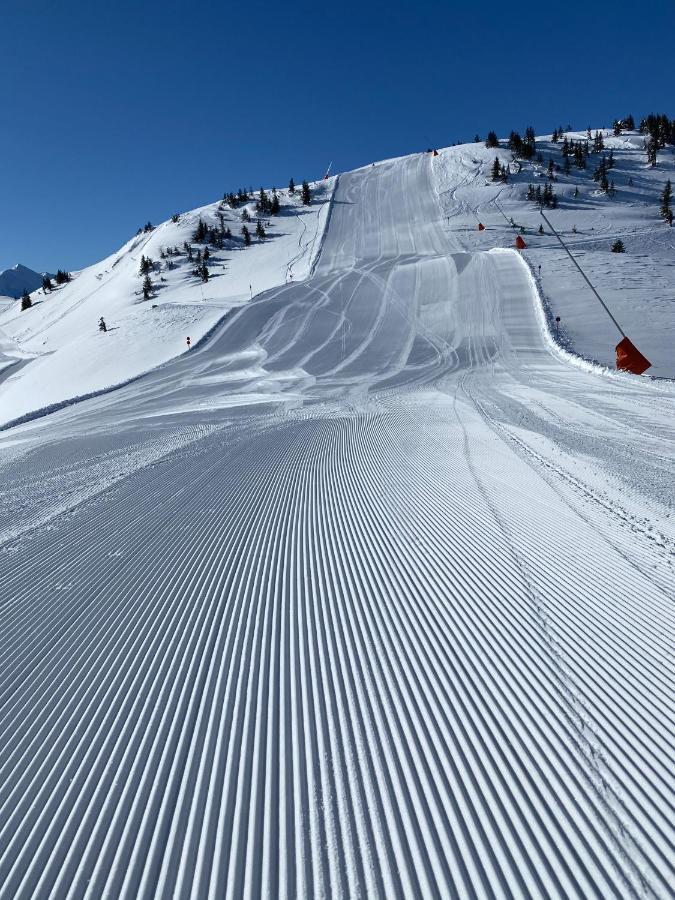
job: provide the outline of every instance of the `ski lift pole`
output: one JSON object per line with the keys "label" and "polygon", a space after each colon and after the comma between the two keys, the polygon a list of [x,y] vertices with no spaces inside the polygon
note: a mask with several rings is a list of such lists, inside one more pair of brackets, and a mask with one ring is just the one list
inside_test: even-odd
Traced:
{"label": "ski lift pole", "polygon": [[542,217],[556,237],[578,270],[593,293],[596,297],[623,338],[628,337],[625,333],[609,309],[576,260],[546,216],[540,207],[540,213]]}

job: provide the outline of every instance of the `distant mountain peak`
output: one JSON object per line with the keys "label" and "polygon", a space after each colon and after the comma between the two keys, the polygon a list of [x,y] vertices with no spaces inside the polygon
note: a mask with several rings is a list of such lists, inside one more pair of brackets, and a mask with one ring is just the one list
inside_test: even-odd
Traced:
{"label": "distant mountain peak", "polygon": [[19,298],[25,290],[31,292],[41,287],[43,275],[19,263],[12,267],[0,272],[0,296],[7,296],[15,298]]}

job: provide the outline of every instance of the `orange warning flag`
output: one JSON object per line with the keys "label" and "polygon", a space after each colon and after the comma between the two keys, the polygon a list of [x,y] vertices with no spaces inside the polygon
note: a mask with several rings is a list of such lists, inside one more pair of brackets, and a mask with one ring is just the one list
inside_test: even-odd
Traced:
{"label": "orange warning flag", "polygon": [[479,222],[478,225],[478,230],[480,231],[484,231],[485,229],[485,227],[483,223]]}
{"label": "orange warning flag", "polygon": [[515,240],[515,247],[520,250],[524,249],[526,248],[526,244],[522,236],[518,235]]}
{"label": "orange warning flag", "polygon": [[628,337],[624,337],[616,347],[616,365],[618,369],[630,372],[639,375],[643,373],[651,367],[651,363],[646,359],[629,339]]}

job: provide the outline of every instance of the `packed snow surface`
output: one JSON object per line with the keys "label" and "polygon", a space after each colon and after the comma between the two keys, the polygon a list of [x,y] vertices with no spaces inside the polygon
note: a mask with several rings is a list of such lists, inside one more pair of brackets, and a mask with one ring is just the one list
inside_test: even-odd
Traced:
{"label": "packed snow surface", "polygon": [[0,528],[0,897],[496,897],[585,898],[670,897],[674,881],[673,608],[675,577],[673,381],[607,373],[592,365],[573,365],[551,344],[531,268],[522,257],[469,227],[471,180],[483,183],[492,158],[450,152],[398,159],[339,176],[317,265],[303,283],[282,284],[239,306],[202,345],[125,386],[7,430],[2,434]]}

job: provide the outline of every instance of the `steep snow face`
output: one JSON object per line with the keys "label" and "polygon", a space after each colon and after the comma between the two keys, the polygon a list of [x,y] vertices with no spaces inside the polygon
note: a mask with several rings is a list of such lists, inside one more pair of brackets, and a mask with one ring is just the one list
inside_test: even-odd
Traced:
{"label": "steep snow face", "polygon": [[32,292],[38,289],[42,283],[42,274],[36,272],[20,264],[18,264],[13,267],[0,272],[0,297],[6,297],[17,298],[21,297],[24,291]]}
{"label": "steep snow face", "polygon": [[[475,229],[452,227],[453,214],[468,215],[458,192],[481,170],[461,153],[422,154],[340,176],[318,264],[306,282],[275,287],[236,309],[203,344],[125,387],[0,433],[0,565],[0,735],[0,897],[185,897],[624,898],[672,896],[675,763],[670,733],[675,715],[672,668],[675,448],[672,382],[588,372],[551,352],[530,270],[514,249],[474,250]],[[444,219],[435,189],[441,182],[448,190]]]}
{"label": "steep snow face", "polygon": [[[333,179],[314,185],[312,205],[303,207],[299,192],[279,191],[281,206],[279,216],[264,216],[266,236],[262,241],[255,236],[257,214],[254,201],[233,211],[219,202],[182,214],[177,222],[169,221],[131,239],[116,254],[74,275],[72,282],[45,294],[41,289],[32,295],[33,308],[22,312],[16,303],[0,313],[0,370],[5,364],[5,378],[0,384],[0,424],[48,406],[121,384],[187,350],[187,336],[194,347],[224,314],[250,301],[253,296],[273,286],[306,278],[318,247],[333,185]],[[197,251],[202,252],[206,244],[191,241],[199,221],[218,227],[231,230],[232,238],[225,240],[222,251],[209,245],[209,282],[203,283],[195,273]],[[139,267],[143,256],[153,259],[151,298],[144,300]],[[244,209],[250,217],[251,246],[245,247],[242,235]],[[99,317],[104,317],[109,330],[104,334],[97,330]],[[187,240],[194,248],[193,260],[189,260],[183,246]],[[30,357],[32,362],[11,367],[12,362]],[[166,255],[176,247],[177,255]]]}

